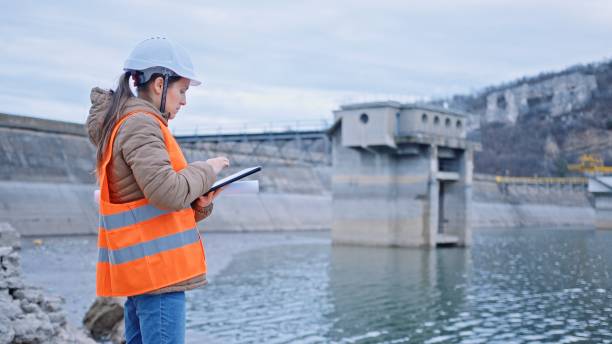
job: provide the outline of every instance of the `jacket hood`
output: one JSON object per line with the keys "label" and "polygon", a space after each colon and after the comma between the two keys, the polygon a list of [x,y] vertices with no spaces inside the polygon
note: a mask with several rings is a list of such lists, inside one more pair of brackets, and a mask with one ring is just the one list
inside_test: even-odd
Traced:
{"label": "jacket hood", "polygon": [[[103,121],[110,107],[112,99],[112,91],[96,87],[91,90],[90,98],[92,104],[89,111],[89,115],[86,122],[86,126],[90,141],[95,145],[98,146],[102,137]],[[141,111],[153,113],[167,126],[168,124],[169,112],[163,114],[151,103],[146,100],[136,97],[129,97],[126,101],[123,107],[119,112],[121,113],[119,120],[128,113]]]}

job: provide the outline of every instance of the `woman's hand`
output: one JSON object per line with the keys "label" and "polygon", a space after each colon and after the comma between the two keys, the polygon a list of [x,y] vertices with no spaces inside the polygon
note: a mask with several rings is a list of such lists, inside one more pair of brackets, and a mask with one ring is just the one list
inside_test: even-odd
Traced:
{"label": "woman's hand", "polygon": [[218,157],[206,160],[206,164],[207,163],[212,166],[214,172],[217,176],[224,168],[229,167],[229,162],[228,158],[221,156],[219,157]]}
{"label": "woman's hand", "polygon": [[224,188],[220,188],[205,195],[201,196],[195,200],[195,206],[200,209],[204,208],[211,204],[216,197],[224,190]]}

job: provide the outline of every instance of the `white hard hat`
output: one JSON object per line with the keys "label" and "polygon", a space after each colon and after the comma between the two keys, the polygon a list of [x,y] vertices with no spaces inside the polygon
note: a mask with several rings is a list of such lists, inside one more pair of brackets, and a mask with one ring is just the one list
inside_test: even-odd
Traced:
{"label": "white hard hat", "polygon": [[[133,49],[130,55],[124,64],[124,71],[156,71],[158,67],[162,67],[168,69],[175,74],[190,80],[190,85],[196,86],[201,84],[196,75],[190,58],[185,48],[178,44],[164,37],[152,37],[141,42]],[[142,82],[146,82],[151,75],[145,72],[145,80]]]}

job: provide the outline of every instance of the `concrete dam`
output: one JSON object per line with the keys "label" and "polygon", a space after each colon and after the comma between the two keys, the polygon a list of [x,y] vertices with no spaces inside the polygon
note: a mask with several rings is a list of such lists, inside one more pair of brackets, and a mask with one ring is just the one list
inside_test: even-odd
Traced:
{"label": "concrete dam", "polygon": [[[98,215],[93,193],[97,187],[93,173],[95,152],[86,135],[83,125],[11,115],[0,115],[0,222],[8,222],[23,235],[30,236],[92,234],[97,232]],[[263,231],[330,230],[332,222],[332,191],[333,185],[331,147],[326,135],[300,137],[298,132],[289,135],[249,141],[247,134],[234,139],[180,140],[188,160],[201,160],[220,155],[228,156],[233,165],[230,172],[258,164],[263,166],[263,170],[253,177],[260,181],[261,192],[256,195],[223,195],[216,200],[213,215],[199,225],[201,231]],[[595,214],[585,187],[558,184],[534,185],[503,185],[497,182],[495,177],[475,174],[472,183],[471,227],[593,227]]]}

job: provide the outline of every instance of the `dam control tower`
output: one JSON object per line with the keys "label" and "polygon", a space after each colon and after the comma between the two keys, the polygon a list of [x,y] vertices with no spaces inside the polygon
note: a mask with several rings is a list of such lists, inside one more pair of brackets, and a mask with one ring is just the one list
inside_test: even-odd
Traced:
{"label": "dam control tower", "polygon": [[480,144],[466,139],[466,126],[468,118],[466,114],[442,108],[385,101],[345,105],[334,112],[334,123],[328,132],[332,141],[332,240],[334,244],[410,247],[470,246],[471,234],[470,230],[474,150],[480,150]]}

